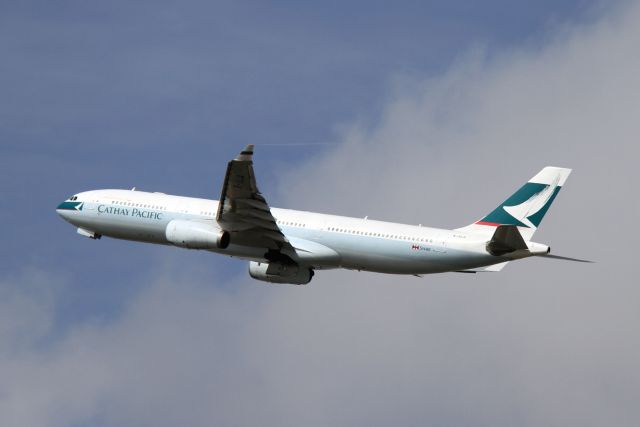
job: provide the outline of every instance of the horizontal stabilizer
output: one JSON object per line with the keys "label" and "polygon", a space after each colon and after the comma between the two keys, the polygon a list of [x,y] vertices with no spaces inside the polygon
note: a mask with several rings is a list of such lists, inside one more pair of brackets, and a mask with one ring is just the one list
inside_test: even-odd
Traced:
{"label": "horizontal stabilizer", "polygon": [[485,272],[498,272],[502,270],[510,261],[507,261],[495,264],[484,267],[480,267],[472,269],[457,271],[458,272],[470,273]]}
{"label": "horizontal stabilizer", "polygon": [[492,272],[497,272],[502,270],[509,262],[510,261],[508,261],[500,263],[491,265],[480,270],[479,268],[479,271]]}
{"label": "horizontal stabilizer", "polygon": [[594,261],[580,259],[568,257],[560,256],[558,255],[546,254],[541,256],[541,257],[561,260],[577,262],[588,263],[594,263]]}
{"label": "horizontal stabilizer", "polygon": [[498,256],[517,250],[527,249],[528,247],[519,231],[517,226],[513,225],[499,225],[496,229],[491,239],[487,244],[487,251],[493,255]]}

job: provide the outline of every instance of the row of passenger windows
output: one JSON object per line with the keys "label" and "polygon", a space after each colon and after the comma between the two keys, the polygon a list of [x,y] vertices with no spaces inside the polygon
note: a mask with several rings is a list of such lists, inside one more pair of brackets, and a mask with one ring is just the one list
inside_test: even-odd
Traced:
{"label": "row of passenger windows", "polygon": [[284,225],[296,227],[306,227],[306,224],[297,222],[290,221],[286,221],[278,220],[276,218],[276,223],[280,225]]}
{"label": "row of passenger windows", "polygon": [[336,232],[353,234],[358,235],[376,237],[395,239],[401,240],[425,242],[426,243],[433,243],[433,239],[431,239],[420,237],[413,237],[391,234],[372,232],[367,232],[355,230],[350,230],[341,228],[333,227],[329,227],[328,230]]}
{"label": "row of passenger windows", "polygon": [[111,201],[112,204],[123,206],[137,207],[150,209],[163,210],[167,210],[167,208],[163,206],[154,205],[150,204],[137,203],[120,201]]}

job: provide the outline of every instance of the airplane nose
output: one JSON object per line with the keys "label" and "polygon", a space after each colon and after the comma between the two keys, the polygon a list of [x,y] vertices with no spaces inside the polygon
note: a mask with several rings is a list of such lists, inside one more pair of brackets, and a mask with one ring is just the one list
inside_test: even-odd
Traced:
{"label": "airplane nose", "polygon": [[63,202],[56,207],[56,212],[62,219],[67,220],[69,215],[69,211],[65,206],[65,202]]}
{"label": "airplane nose", "polygon": [[59,216],[65,220],[70,221],[74,213],[82,210],[83,203],[81,202],[69,201],[65,201],[60,204],[56,207],[56,212]]}

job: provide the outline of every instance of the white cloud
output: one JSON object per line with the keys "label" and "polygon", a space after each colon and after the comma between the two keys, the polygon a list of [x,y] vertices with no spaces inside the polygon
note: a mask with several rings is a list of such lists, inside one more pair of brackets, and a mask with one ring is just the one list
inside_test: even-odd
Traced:
{"label": "white cloud", "polygon": [[403,81],[377,125],[347,128],[341,146],[290,173],[281,185],[289,206],[443,226],[463,225],[482,215],[545,164],[574,167],[575,171],[536,237],[564,254],[595,258],[599,263],[589,266],[540,260],[521,261],[494,275],[439,275],[422,279],[349,272],[320,272],[308,287],[267,286],[242,277],[222,290],[209,283],[167,273],[126,307],[121,317],[108,323],[80,324],[47,343],[59,302],[55,293],[18,291],[27,284],[47,282],[30,276],[5,280],[1,289],[12,289],[0,303],[0,425],[7,425],[320,425],[635,425],[640,414],[635,403],[640,392],[640,353],[638,291],[634,280],[635,222],[638,217],[636,139],[640,132],[640,73],[638,7],[633,6],[590,27],[568,30],[544,48],[514,51],[496,59],[485,60],[480,52],[469,55],[443,76],[425,81]]}

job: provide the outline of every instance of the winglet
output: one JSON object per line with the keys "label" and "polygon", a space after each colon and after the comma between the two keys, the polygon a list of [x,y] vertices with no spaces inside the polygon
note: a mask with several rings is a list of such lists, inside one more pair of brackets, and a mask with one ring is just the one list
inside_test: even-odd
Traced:
{"label": "winglet", "polygon": [[240,153],[235,159],[237,161],[252,161],[252,157],[254,148],[254,144],[248,144]]}

